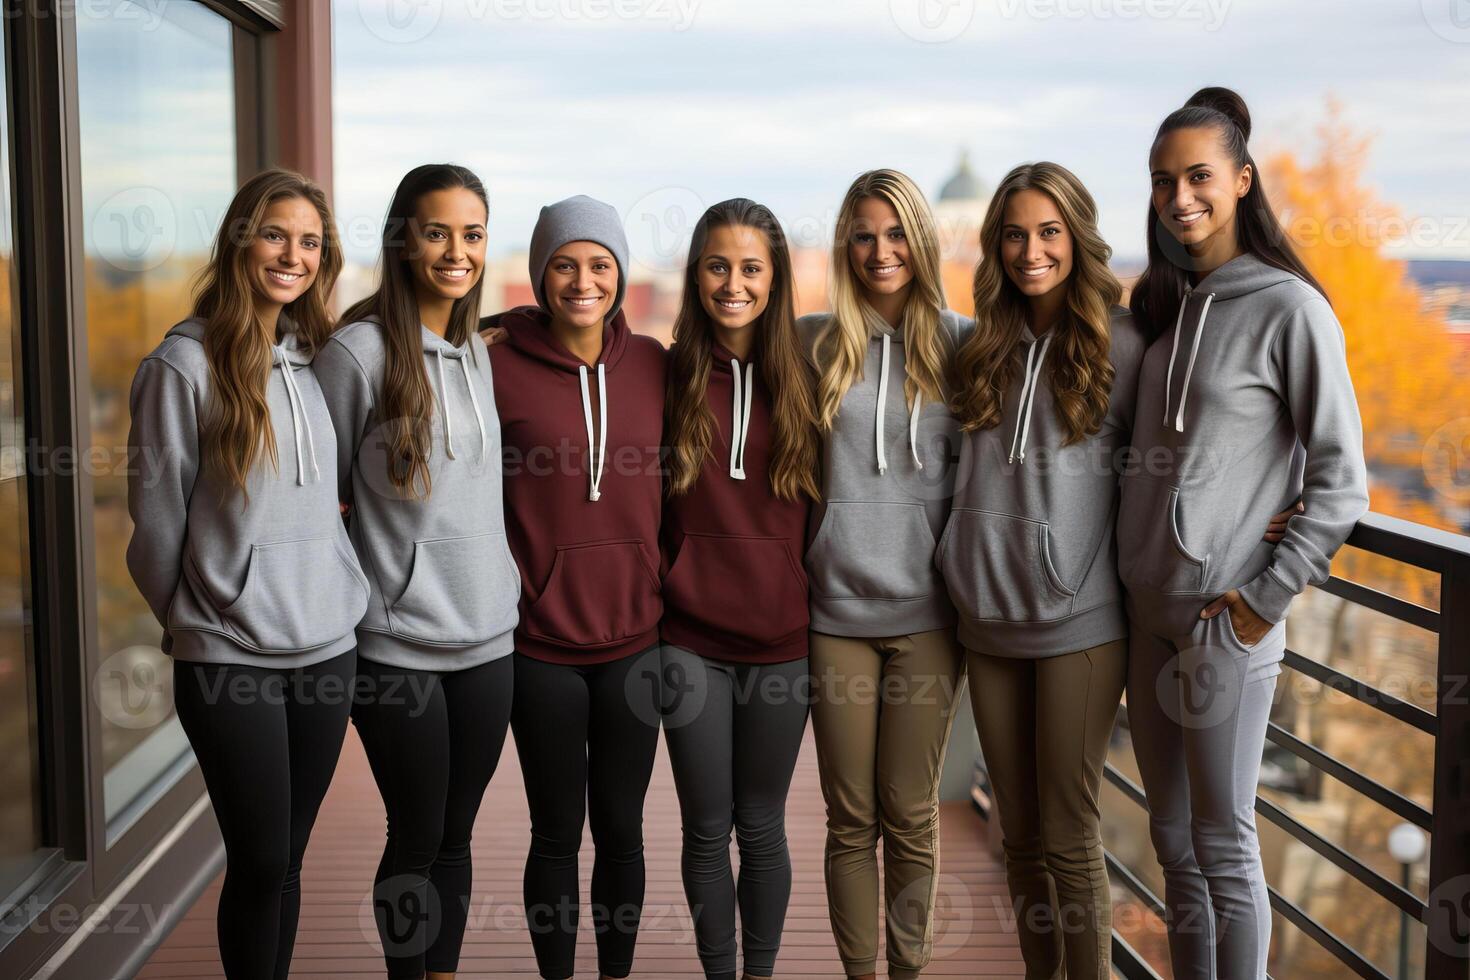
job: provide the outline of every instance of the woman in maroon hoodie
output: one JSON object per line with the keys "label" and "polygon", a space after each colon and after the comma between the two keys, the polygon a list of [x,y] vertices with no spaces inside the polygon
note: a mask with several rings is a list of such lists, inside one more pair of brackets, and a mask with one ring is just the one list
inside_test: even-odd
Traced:
{"label": "woman in maroon hoodie", "polygon": [[670,445],[668,499],[664,514],[664,724],[683,817],[682,873],[702,963],[709,980],[736,978],[736,895],[728,847],[735,828],[740,854],[739,908],[747,979],[772,976],[791,888],[791,867],[784,826],[785,804],[809,705],[807,580],[801,559],[810,504],[818,496],[814,380],[795,329],[793,276],[784,233],[768,208],[739,198],[710,207],[695,227],[669,367],[666,432]]}
{"label": "woman in maroon hoodie", "polygon": [[491,347],[504,452],[504,495],[508,537],[523,583],[516,646],[512,725],[531,811],[532,839],[524,877],[525,913],[542,978],[557,980],[573,977],[579,902],[577,858],[587,812],[596,849],[590,894],[601,975],[611,979],[630,973],[644,893],[642,809],[657,746],[660,691],[658,629],[662,608],[658,570],[665,351],[654,339],[633,335],[619,309],[626,287],[627,245],[619,217],[612,207],[580,195],[543,208],[530,244],[530,273],[539,306],[516,308],[481,324],[506,330],[505,342]]}

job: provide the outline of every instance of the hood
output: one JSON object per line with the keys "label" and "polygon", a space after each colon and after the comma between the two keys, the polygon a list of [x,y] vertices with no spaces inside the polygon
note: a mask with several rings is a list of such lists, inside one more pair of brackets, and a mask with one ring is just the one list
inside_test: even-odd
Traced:
{"label": "hood", "polygon": [[731,361],[737,361],[744,367],[755,364],[757,359],[753,353],[743,360],[739,358],[722,344],[714,342],[711,349],[712,369],[728,375],[732,372]]}
{"label": "hood", "polygon": [[[303,349],[293,325],[289,319],[283,316],[279,322],[282,335],[280,342],[274,345],[273,365],[279,365],[283,360],[295,365],[304,366],[310,365],[313,358],[311,353]],[[203,344],[205,335],[205,321],[198,317],[193,317],[174,325],[165,336],[182,336]]]}
{"label": "hood", "polygon": [[[488,317],[481,321],[481,329],[500,326],[508,331],[508,345],[525,355],[564,372],[577,374],[585,363],[569,352],[552,334],[550,329],[551,315],[537,306],[522,306]],[[605,322],[603,333],[603,350],[599,361],[610,370],[616,367],[627,348],[632,333],[621,310]]]}
{"label": "hood", "polygon": [[1193,293],[1214,294],[1214,302],[1221,302],[1251,293],[1298,278],[1293,273],[1271,266],[1249,253],[1238,256],[1211,272],[1192,288]]}
{"label": "hood", "polygon": [[[310,424],[299,389],[293,376],[294,369],[281,370],[280,375],[290,409],[296,461],[296,485],[305,486],[308,472],[318,482],[321,478]],[[305,367],[311,364],[312,356],[300,347],[298,335],[287,318],[283,317],[279,322],[282,333],[281,342],[272,346],[272,368],[288,365]],[[183,321],[169,330],[165,336],[182,336],[203,344],[205,329],[204,319],[196,317]]]}
{"label": "hood", "polygon": [[[628,347],[631,331],[621,310],[606,321],[603,330],[603,350],[598,362],[591,368],[567,350],[551,333],[551,316],[539,307],[523,306],[487,318],[480,323],[482,327],[502,327],[509,333],[507,342],[513,349],[554,369],[577,376],[588,447],[588,501],[595,502],[601,498],[600,486],[605,464],[608,415],[607,373],[615,369]],[[591,385],[595,377],[596,385],[595,412]]]}
{"label": "hood", "polygon": [[1165,379],[1163,425],[1180,433],[1185,432],[1188,397],[1202,338],[1208,327],[1208,319],[1213,304],[1230,301],[1298,278],[1293,273],[1273,267],[1250,254],[1243,254],[1222,265],[1185,291],[1171,333],[1171,350]]}

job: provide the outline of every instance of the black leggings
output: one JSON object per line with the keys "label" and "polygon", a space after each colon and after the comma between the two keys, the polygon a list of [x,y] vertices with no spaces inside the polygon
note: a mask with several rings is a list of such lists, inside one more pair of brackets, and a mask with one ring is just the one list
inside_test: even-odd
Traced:
{"label": "black leggings", "polygon": [[553,665],[517,654],[513,726],[531,816],[532,839],[524,877],[524,897],[528,927],[542,978],[564,980],[573,976],[579,908],[578,857],[585,818],[588,814],[596,853],[591,884],[591,905],[601,974],[625,978],[631,971],[645,887],[642,829],[643,804],[653,768],[659,728],[660,670],[658,646],[614,662],[584,666]]}
{"label": "black leggings", "polygon": [[456,973],[468,915],[472,882],[471,837],[476,815],[503,748],[511,708],[513,664],[508,656],[475,667],[447,673],[391,667],[365,660],[361,661],[352,715],[386,808],[388,839],[374,879],[374,914],[390,978],[419,978],[427,971]]}
{"label": "black leggings", "polygon": [[290,966],[300,906],[300,868],[312,826],[335,769],[347,725],[356,657],[353,650],[321,663],[292,670],[174,661],[175,710],[192,746],[207,787],[224,843],[227,865],[218,906],[217,929],[221,961],[228,980],[285,980]]}
{"label": "black leggings", "polygon": [[[733,664],[707,659],[680,647],[664,646],[664,728],[682,813],[682,877],[694,924],[699,956],[708,980],[734,980],[737,972],[736,909],[738,903],[746,974],[773,977],[791,890],[792,869],[784,822],[786,801],[808,716],[811,688],[807,658],[768,665]],[[729,843],[734,828],[740,859],[738,889],[732,874]]]}

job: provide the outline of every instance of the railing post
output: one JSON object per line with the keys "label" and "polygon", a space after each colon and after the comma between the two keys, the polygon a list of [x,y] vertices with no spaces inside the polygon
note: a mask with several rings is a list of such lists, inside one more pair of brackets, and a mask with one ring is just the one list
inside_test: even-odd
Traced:
{"label": "railing post", "polygon": [[1437,676],[1437,709],[1438,731],[1435,747],[1430,868],[1425,965],[1425,980],[1466,980],[1470,975],[1470,555],[1449,553],[1442,573],[1440,604],[1441,616]]}

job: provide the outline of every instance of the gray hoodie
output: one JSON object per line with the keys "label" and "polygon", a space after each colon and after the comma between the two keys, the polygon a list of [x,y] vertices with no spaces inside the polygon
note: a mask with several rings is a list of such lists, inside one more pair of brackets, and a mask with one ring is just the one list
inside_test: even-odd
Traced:
{"label": "gray hoodie", "polygon": [[[1328,577],[1331,559],[1368,507],[1361,423],[1346,360],[1343,332],[1327,300],[1297,277],[1244,254],[1210,273],[1187,293],[1175,320],[1149,347],[1141,369],[1132,450],[1123,481],[1118,529],[1119,565],[1134,622],[1162,636],[1188,635],[1205,603],[1234,587],[1257,614],[1272,623],[1284,620],[1293,596]],[[1300,494],[1306,511],[1291,517],[1284,538],[1274,547],[1260,538],[1271,516],[1289,506]],[[1292,465],[1298,442],[1304,449],[1304,465]]]}
{"label": "gray hoodie", "polygon": [[963,435],[954,506],[938,551],[939,566],[959,614],[959,638],[964,647],[994,656],[1037,658],[1069,653],[1127,637],[1127,622],[1117,569],[1114,530],[1118,498],[1118,479],[1133,423],[1138,371],[1146,345],[1130,314],[1121,308],[1112,313],[1110,358],[1115,372],[1108,408],[1099,431],[1072,444],[1050,387],[1050,364],[1057,354],[1051,334],[1038,339],[1026,328],[1013,356],[1017,369],[1003,398],[1000,424]]}
{"label": "gray hoodie", "polygon": [[164,630],[163,649],[180,660],[284,668],[307,666],[349,651],[356,643],[354,628],[366,608],[368,587],[341,520],[338,506],[335,438],[322,393],[293,332],[286,332],[276,347],[265,390],[279,465],[260,458],[247,477],[248,501],[201,467],[199,434],[209,400],[210,374],[203,345],[204,321],[191,319],[174,326],[139,366],[131,390],[130,456],[146,455],[153,465],[133,466],[129,478],[129,509],[135,528],[126,554],[130,573]]}
{"label": "gray hoodie", "polygon": [[421,325],[423,363],[434,398],[430,455],[431,492],[427,498],[405,497],[391,484],[380,412],[386,353],[380,322],[370,319],[349,324],[336,331],[313,363],[336,429],[337,464],[342,500],[351,504],[350,534],[371,583],[371,602],[357,631],[360,658],[399,668],[441,671],[466,669],[512,653],[521,580],[506,543],[501,478],[501,439],[488,351],[477,333],[458,348]]}
{"label": "gray hoodie", "polygon": [[[936,542],[949,516],[959,449],[958,428],[946,404],[920,399],[915,412],[905,401],[905,362],[902,330],[881,324],[870,337],[862,376],[846,392],[832,428],[822,439],[822,501],[812,509],[815,532],[805,556],[811,587],[811,630],[834,635],[861,637],[897,636],[953,627],[956,614],[934,563]],[[957,350],[973,325],[969,319],[945,309],[940,322],[951,351]],[[803,316],[797,326],[810,351],[831,317],[826,313]]]}

